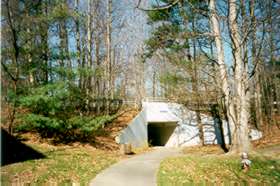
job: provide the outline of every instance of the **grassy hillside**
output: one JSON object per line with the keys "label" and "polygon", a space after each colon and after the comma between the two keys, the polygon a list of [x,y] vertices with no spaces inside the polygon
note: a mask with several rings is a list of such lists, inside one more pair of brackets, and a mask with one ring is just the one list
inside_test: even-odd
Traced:
{"label": "grassy hillside", "polygon": [[72,182],[86,183],[96,176],[100,171],[106,168],[110,165],[116,162],[120,157],[112,152],[105,151],[99,150],[87,145],[85,146],[56,146],[45,144],[29,144],[33,149],[45,155],[45,158],[21,162],[7,165],[1,168],[1,183],[4,185],[9,185],[12,183],[58,183],[74,183]]}
{"label": "grassy hillside", "polygon": [[250,158],[252,161],[252,165],[249,171],[245,172],[241,170],[240,157],[238,156],[228,155],[222,154],[220,150],[216,150],[215,147],[208,147],[190,148],[184,151],[187,154],[181,157],[169,158],[162,162],[158,174],[158,181],[159,185],[179,185],[197,183],[224,183],[225,185],[237,183],[239,184],[260,183],[280,183],[280,146],[276,146],[273,148],[268,148],[268,153],[266,156],[266,150],[262,149],[261,153],[254,153]]}
{"label": "grassy hillside", "polygon": [[[21,183],[19,184],[30,183],[34,184],[45,183],[49,184],[54,183],[75,183],[86,184],[100,172],[104,169],[113,164],[122,158],[123,158],[119,153],[119,148],[114,139],[118,132],[127,126],[137,113],[137,110],[128,110],[122,112],[113,122],[108,124],[89,142],[84,143],[78,142],[74,142],[67,144],[59,143],[61,144],[53,144],[53,140],[50,138],[46,138],[42,139],[37,133],[28,133],[18,134],[17,137],[22,145],[30,149],[28,151],[24,151],[22,154],[20,150],[13,150],[11,156],[19,158],[17,161],[11,161],[13,162],[18,162],[6,165],[1,167],[1,183],[4,185],[10,185],[13,183]],[[33,149],[35,153],[41,154],[43,158],[33,159],[30,155],[26,155],[26,152],[31,152],[30,147]],[[5,151],[9,150],[11,148],[15,148],[14,145],[7,145]],[[23,161],[24,158],[26,159],[30,156],[29,160]],[[20,159],[21,154],[25,156],[25,157]]]}

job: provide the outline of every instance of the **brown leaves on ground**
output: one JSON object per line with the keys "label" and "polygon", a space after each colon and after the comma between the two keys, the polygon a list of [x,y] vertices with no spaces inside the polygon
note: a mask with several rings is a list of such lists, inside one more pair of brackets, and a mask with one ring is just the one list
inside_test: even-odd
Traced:
{"label": "brown leaves on ground", "polygon": [[[132,121],[139,111],[136,109],[126,109],[128,110],[123,110],[119,113],[117,118],[110,123],[108,123],[91,141],[90,139],[88,143],[74,142],[67,144],[54,144],[57,146],[74,146],[74,147],[87,145],[92,147],[95,148],[108,151],[115,151],[119,150],[119,146],[115,141],[115,137],[120,134],[118,133],[122,130],[126,128],[128,124]],[[53,144],[53,140],[50,138],[41,138],[39,134],[35,132],[29,132],[25,133],[22,133],[17,135],[17,136],[21,141],[25,141],[32,144],[37,144],[44,145],[48,146]]]}
{"label": "brown leaves on ground", "polygon": [[212,145],[191,147],[187,147],[182,151],[186,154],[184,156],[168,158],[162,161],[158,174],[158,185],[231,185],[254,185],[257,183],[267,183],[267,185],[274,185],[280,181],[280,173],[279,175],[280,167],[280,144],[276,145],[269,145],[263,148],[256,149],[257,151],[251,154],[250,159],[252,163],[250,170],[246,172],[242,171],[240,161],[240,156],[232,154],[224,154],[223,150],[217,145]]}
{"label": "brown leaves on ground", "polygon": [[103,151],[86,144],[77,146],[64,145],[56,146],[44,143],[42,144],[34,144],[26,143],[30,146],[36,150],[44,154],[46,158],[31,160],[26,161],[7,165],[1,168],[1,183],[5,185],[16,184],[22,185],[31,183],[34,184],[43,184],[43,183],[47,185],[51,184],[66,183],[70,183],[77,182],[87,184],[89,180],[95,177],[98,173],[112,164],[119,160],[120,156],[113,152]]}
{"label": "brown leaves on ground", "polygon": [[95,137],[95,141],[93,145],[97,148],[100,149],[112,151],[118,150],[119,149],[119,145],[115,142],[115,137],[120,134],[118,133],[122,130],[125,129],[128,125],[134,118],[138,113],[139,111],[135,109],[129,109],[131,110],[126,110],[121,112],[117,118],[111,123],[110,123],[105,127],[103,132],[97,136]]}
{"label": "brown leaves on ground", "polygon": [[[261,151],[261,150],[265,148],[267,152],[268,147],[272,146],[273,147],[269,148],[269,151],[275,151],[279,149],[280,139],[280,130],[276,125],[275,127],[271,127],[269,130],[264,133],[264,137],[259,140],[252,141],[253,150]],[[186,154],[209,155],[216,155],[225,154],[225,153],[221,147],[220,145],[206,145],[204,146],[199,146],[185,147],[183,151]],[[277,146],[277,148],[275,147],[273,146]]]}
{"label": "brown leaves on ground", "polygon": [[218,145],[204,145],[206,146],[201,146],[185,147],[183,150],[184,154],[189,154],[206,155],[213,155],[224,154],[224,150]]}
{"label": "brown leaves on ground", "polygon": [[263,135],[263,138],[259,139],[261,140],[256,140],[252,142],[253,146],[253,147],[258,148],[260,148],[270,145],[280,144],[280,128],[279,130],[278,126],[273,126],[275,127],[271,127],[266,130],[265,131]]}

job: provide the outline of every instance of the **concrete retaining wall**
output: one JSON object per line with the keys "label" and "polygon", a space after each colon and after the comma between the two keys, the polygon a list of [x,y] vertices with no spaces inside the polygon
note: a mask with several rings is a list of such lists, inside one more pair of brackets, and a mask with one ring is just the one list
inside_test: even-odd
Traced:
{"label": "concrete retaining wall", "polygon": [[[148,144],[148,131],[147,127],[148,123],[156,122],[165,123],[175,122],[179,125],[175,129],[173,133],[167,142],[165,146],[170,147],[187,146],[191,146],[200,144],[199,133],[198,126],[196,118],[196,113],[179,104],[174,103],[152,102],[144,102],[142,110],[128,126],[128,127],[121,132],[120,136],[116,139],[118,143],[122,144],[127,143],[131,143],[133,147],[138,147],[143,146]],[[220,126],[222,124],[223,128],[225,143],[228,144],[230,143],[230,134],[234,127],[228,125],[226,121],[214,117],[210,115],[201,114],[201,120],[203,125],[204,135],[205,144],[222,144],[222,134]],[[262,133],[256,130],[251,130],[250,136],[253,141],[262,137]]]}
{"label": "concrete retaining wall", "polygon": [[147,145],[147,129],[145,112],[143,109],[131,122],[126,129],[123,130],[116,140],[120,144],[130,143],[133,147],[140,147],[146,145]]}
{"label": "concrete retaining wall", "polygon": [[[191,146],[200,144],[199,133],[196,115],[195,111],[191,111],[181,105],[172,103],[174,104],[169,104],[169,108],[173,114],[177,116],[181,120],[178,122],[178,126],[175,130],[173,134],[170,138],[166,146]],[[221,121],[224,129],[225,142],[229,144],[230,136],[230,132],[228,124],[224,120],[220,120],[204,114],[201,114],[201,121],[203,126],[204,136],[204,144],[222,144],[222,133],[219,124]]]}

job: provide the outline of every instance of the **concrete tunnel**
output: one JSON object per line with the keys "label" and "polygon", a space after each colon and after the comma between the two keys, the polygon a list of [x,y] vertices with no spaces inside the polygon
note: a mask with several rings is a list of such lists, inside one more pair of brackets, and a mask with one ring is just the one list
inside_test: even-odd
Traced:
{"label": "concrete tunnel", "polygon": [[139,147],[147,145],[154,146],[166,146],[166,145],[174,133],[175,129],[178,125],[180,119],[175,116],[170,110],[168,104],[164,103],[153,102],[151,103],[143,102],[143,106],[142,110],[131,122],[127,127],[127,128],[121,131],[120,135],[116,137],[116,142],[120,144],[130,143],[134,147]]}
{"label": "concrete tunnel", "polygon": [[177,125],[177,122],[148,122],[147,125],[147,132],[148,142],[149,146],[165,146],[168,141],[173,133]]}
{"label": "concrete tunnel", "polygon": [[[198,133],[199,132],[196,121],[196,113],[187,109],[182,105],[174,103],[154,102],[142,102],[143,107],[141,111],[129,124],[125,129],[121,131],[119,136],[116,137],[116,142],[120,144],[124,144],[128,143],[132,145],[132,147],[141,147],[149,145],[152,146],[179,147],[177,146],[191,146],[200,144]],[[201,116],[204,127],[204,135],[205,143],[210,144],[218,144],[219,142],[218,138],[220,134],[216,133],[216,120],[211,116],[203,114]],[[228,144],[230,140],[230,127],[227,122],[223,120],[224,133],[226,142]],[[250,133],[253,141],[262,137],[262,133],[256,130],[251,130]]]}

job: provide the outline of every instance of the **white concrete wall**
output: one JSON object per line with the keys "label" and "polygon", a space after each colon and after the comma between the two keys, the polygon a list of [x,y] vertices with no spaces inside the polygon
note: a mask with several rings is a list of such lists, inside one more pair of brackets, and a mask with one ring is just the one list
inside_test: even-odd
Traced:
{"label": "white concrete wall", "polygon": [[[187,108],[179,104],[171,103],[167,105],[169,105],[169,110],[178,118],[180,118],[180,121],[178,123],[179,126],[177,127],[166,145],[166,146],[170,147],[175,146],[191,146],[200,144],[199,133],[196,117],[196,113],[187,109]],[[203,125],[204,137],[204,144],[222,144],[222,135],[221,130],[219,124],[219,119],[205,114],[201,114],[201,121]],[[231,131],[233,131],[233,126],[229,126],[225,120],[221,120],[223,128],[225,144],[229,144],[231,139],[230,138]],[[253,140],[260,139],[262,136],[262,132],[255,130],[250,130],[250,138]]]}
{"label": "white concrete wall", "polygon": [[131,122],[126,129],[124,129],[116,139],[117,143],[122,144],[129,143],[134,147],[139,147],[143,146],[147,144],[147,132],[146,117],[145,112],[143,109]]}
{"label": "white concrete wall", "polygon": [[181,119],[179,117],[178,119],[171,110],[170,111],[169,104],[162,102],[143,102],[142,105],[143,106],[143,110],[145,110],[146,116],[146,121],[149,122],[177,122]]}
{"label": "white concrete wall", "polygon": [[[174,103],[154,102],[144,102],[142,110],[128,126],[127,128],[123,130],[117,140],[120,143],[131,143],[133,147],[137,147],[147,145],[147,124],[150,122],[174,122],[178,123],[178,125],[169,139],[165,146],[170,147],[187,146],[191,146],[200,144],[198,125],[197,125],[195,112],[189,110],[185,107],[179,104]],[[221,144],[222,138],[220,128],[218,122],[219,120],[208,115],[201,114],[201,118],[203,126],[204,134],[205,144]],[[229,126],[223,119],[222,123],[224,131],[225,141],[227,144],[230,143],[230,133],[234,128]],[[251,130],[250,136],[253,141],[262,137],[262,133],[256,130]]]}
{"label": "white concrete wall", "polygon": [[196,123],[196,118],[194,112],[189,112],[181,106],[177,104],[168,104],[168,107],[171,112],[178,118],[179,118],[178,126],[168,141],[166,145],[168,147],[177,146],[175,147],[182,146],[190,146],[199,144],[199,135],[198,137],[199,132]]}
{"label": "white concrete wall", "polygon": [[[169,106],[172,111],[180,120],[178,123],[179,125],[171,137],[166,145],[167,146],[191,146],[200,144],[199,133],[196,117],[196,113],[193,111],[191,111],[184,107],[180,105],[176,104],[170,104]],[[207,144],[220,144],[222,139],[221,132],[218,124],[218,120],[217,119],[213,119],[213,117],[203,114],[201,114],[201,121],[203,125],[204,135],[204,143]],[[222,120],[224,129],[225,141],[227,144],[229,141],[229,132],[227,124],[224,120],[223,122]]]}

